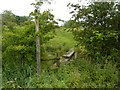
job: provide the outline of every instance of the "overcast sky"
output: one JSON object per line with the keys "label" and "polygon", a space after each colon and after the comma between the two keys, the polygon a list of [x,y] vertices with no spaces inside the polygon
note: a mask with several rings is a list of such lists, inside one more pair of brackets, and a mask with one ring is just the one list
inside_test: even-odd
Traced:
{"label": "overcast sky", "polygon": [[[33,6],[29,5],[34,2],[36,1],[34,0],[1,0],[0,3],[0,13],[1,13],[5,10],[10,10],[16,15],[23,16],[25,16],[23,15],[28,16],[31,11],[33,11]],[[71,15],[69,13],[70,11],[68,7],[67,6],[67,5],[69,2],[76,3],[79,1],[77,0],[54,0],[52,4],[50,5],[45,4],[45,5],[42,6],[42,11],[46,10],[47,9],[53,9],[52,13],[55,15],[55,19],[61,19],[66,21],[70,19]],[[84,2],[80,3],[83,4],[84,4]],[[85,1],[87,0],[83,0],[81,1]]]}

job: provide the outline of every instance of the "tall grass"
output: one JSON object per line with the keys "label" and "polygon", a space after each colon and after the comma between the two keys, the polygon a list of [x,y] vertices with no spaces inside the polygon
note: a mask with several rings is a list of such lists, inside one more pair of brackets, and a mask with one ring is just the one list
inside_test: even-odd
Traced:
{"label": "tall grass", "polygon": [[114,65],[110,62],[103,65],[97,63],[91,64],[90,60],[83,59],[79,59],[79,60],[74,63],[74,62],[69,65],[63,64],[62,64],[60,68],[56,70],[43,70],[41,75],[39,77],[37,76],[32,76],[29,80],[26,87],[35,88],[39,87],[40,88],[114,88],[118,87],[118,71],[116,67],[116,65]]}

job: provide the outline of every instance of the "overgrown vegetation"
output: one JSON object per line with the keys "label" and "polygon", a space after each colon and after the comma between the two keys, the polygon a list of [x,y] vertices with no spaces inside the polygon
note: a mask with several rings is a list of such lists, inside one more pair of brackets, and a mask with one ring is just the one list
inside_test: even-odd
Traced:
{"label": "overgrown vegetation", "polygon": [[[9,87],[14,88],[33,88],[41,88],[39,87],[46,88],[116,88],[118,87],[117,83],[119,82],[118,75],[118,71],[115,64],[113,66],[112,62],[109,62],[103,65],[96,63],[90,63],[92,62],[88,59],[80,58],[80,59],[68,65],[63,63],[60,68],[56,70],[52,70],[48,68],[47,69],[43,68],[42,69],[42,73],[40,77],[36,76],[37,75],[32,75],[26,79],[22,78],[25,76],[19,77],[23,80],[18,81],[16,80],[12,81],[8,81],[8,82],[3,84],[4,87],[7,88]],[[48,63],[50,64],[46,63],[48,64],[43,64],[44,65],[47,67],[49,64],[49,66],[52,64]],[[24,82],[24,85],[20,85],[19,82],[22,81],[23,84]],[[25,74],[25,75],[27,74],[23,73],[21,74]]]}
{"label": "overgrown vegetation", "polygon": [[[120,14],[120,7],[118,3],[108,2],[101,2],[97,3],[91,3],[87,7],[81,8],[78,3],[75,5],[71,4],[67,5],[75,9],[71,12],[73,15],[73,19],[65,22],[64,26],[58,26],[56,21],[54,19],[54,15],[50,13],[50,10],[44,11],[45,12],[40,12],[38,17],[40,24],[40,31],[37,33],[35,33],[35,24],[31,16],[27,17],[19,16],[14,15],[11,11],[4,11],[2,15],[3,17],[3,23],[2,56],[2,87],[5,88],[119,88],[120,84],[119,77],[120,53],[120,33],[119,28],[120,21],[118,17]],[[77,52],[77,58],[71,57],[69,61],[60,63],[60,67],[55,68],[51,68],[56,61],[53,60],[49,61],[42,61],[41,66],[41,74],[36,76],[36,69],[37,65],[36,64],[35,39],[36,35],[39,35],[41,40],[41,59],[50,59],[59,57],[59,58],[63,59],[62,55],[64,54],[72,48]],[[34,13],[29,14],[33,15]]]}
{"label": "overgrown vegetation", "polygon": [[[112,60],[116,62],[119,62],[120,45],[120,30],[119,32],[120,25],[120,21],[118,18],[120,15],[120,11],[119,13],[120,7],[120,6],[118,3],[110,2],[93,2],[95,3],[91,3],[88,7],[81,7],[81,6],[77,4],[75,5],[71,4],[70,6],[74,8],[74,11],[70,12],[72,13],[74,18],[74,22],[76,22],[76,25],[73,24],[74,27],[71,28],[73,28],[72,31],[74,34],[75,41],[76,40],[80,42],[79,45],[85,46],[85,48],[88,52],[89,57],[91,57],[95,59],[100,62],[104,62],[105,60],[103,59],[107,59]],[[79,28],[81,24],[82,28],[83,26],[83,29]],[[84,20],[81,20],[82,19]],[[82,21],[79,21],[80,20]]]}
{"label": "overgrown vegetation", "polygon": [[113,88],[117,87],[118,79],[118,72],[115,65],[113,66],[111,63],[111,62],[104,64],[104,66],[103,66],[100,64],[93,64],[88,60],[82,58],[75,62],[69,65],[63,64],[61,66],[58,70],[52,71],[51,70],[43,71],[41,77],[34,76],[34,77],[30,79],[29,86],[27,87],[34,87],[53,88],[106,88]]}

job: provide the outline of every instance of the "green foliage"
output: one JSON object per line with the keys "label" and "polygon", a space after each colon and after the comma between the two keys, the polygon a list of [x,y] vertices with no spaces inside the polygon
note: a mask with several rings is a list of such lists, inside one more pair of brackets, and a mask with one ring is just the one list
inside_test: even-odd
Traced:
{"label": "green foliage", "polygon": [[[72,31],[74,33],[74,37],[76,41],[79,41],[80,45],[85,46],[85,48],[88,52],[88,56],[93,57],[91,58],[95,59],[100,62],[104,62],[104,58],[109,59],[107,60],[119,61],[120,46],[119,33],[120,35],[119,29],[120,27],[118,26],[120,23],[119,19],[117,19],[120,14],[119,11],[119,5],[115,3],[111,2],[96,2],[92,3],[86,7],[83,7],[83,8],[77,4],[75,5],[71,4],[71,7],[74,7],[74,11],[70,13],[72,13],[74,18],[76,18],[73,20],[80,23],[78,27],[73,28]],[[80,25],[85,29],[80,29]]]}
{"label": "green foliage", "polygon": [[26,16],[18,16],[12,13],[12,11],[5,10],[1,15],[2,15],[2,25],[7,25],[9,29],[13,29],[13,26],[17,24],[18,25],[23,25],[24,22],[28,20],[28,17]]}
{"label": "green foliage", "polygon": [[[20,63],[16,65],[16,62],[12,64],[10,63],[5,63],[7,64],[5,68],[3,66],[3,71],[2,76],[5,76],[3,77],[2,78],[2,88],[23,88],[25,86],[29,79],[29,77],[33,75],[34,72],[35,74],[35,67],[34,66],[30,66],[26,64],[27,65],[20,66]],[[9,69],[9,65],[14,66],[10,68]]]}
{"label": "green foliage", "polygon": [[8,29],[12,29],[12,26],[15,25],[15,16],[11,11],[5,10],[2,15],[2,24],[4,25],[6,25],[10,28]]}
{"label": "green foliage", "polygon": [[[28,80],[27,80],[31,75],[35,74],[36,70],[35,69],[36,65],[35,47],[35,38],[36,34],[39,34],[41,39],[41,44],[42,50],[41,48],[42,53],[41,53],[43,58],[44,54],[44,48],[43,44],[44,44],[48,41],[53,38],[54,34],[54,29],[59,26],[56,26],[57,22],[54,21],[54,16],[48,11],[44,11],[46,12],[41,13],[39,17],[40,23],[40,32],[36,33],[35,32],[35,26],[33,21],[29,21],[24,22],[22,26],[16,24],[17,22],[10,28],[9,25],[3,25],[3,36],[2,43],[3,49],[2,47],[3,57],[3,65],[2,63],[3,71],[3,75],[5,76],[3,79],[3,87],[7,88],[10,87],[16,88],[23,87]],[[11,67],[12,65],[12,69]],[[22,75],[23,74],[25,75]]]}
{"label": "green foliage", "polygon": [[28,20],[28,17],[26,16],[16,16],[16,23],[19,25],[25,25],[23,23]]}
{"label": "green foliage", "polygon": [[80,59],[78,61],[73,64],[68,65],[62,64],[61,67],[57,70],[47,70],[49,71],[43,70],[41,76],[34,76],[30,78],[28,82],[26,87],[35,88],[113,88],[117,87],[118,77],[118,72],[116,66],[111,63],[112,62],[106,63],[106,64],[102,66],[102,64],[91,64],[90,60]]}
{"label": "green foliage", "polygon": [[[117,67],[119,67],[118,65],[112,62],[114,60],[115,62],[119,60],[120,47],[120,43],[119,20],[117,19],[120,14],[119,13],[120,8],[118,4],[111,3],[93,3],[86,8],[80,8],[79,4],[75,5],[72,4],[72,7],[75,7],[73,16],[75,20],[70,20],[64,24],[65,28],[61,27],[59,29],[57,23],[54,19],[54,15],[50,13],[50,9],[41,13],[39,6],[43,5],[43,0],[39,2],[31,4],[34,5],[36,9],[32,12],[30,17],[22,17],[14,15],[11,11],[5,11],[3,14],[3,20],[2,52],[3,56],[2,57],[3,61],[2,62],[2,71],[3,76],[2,81],[2,87],[5,88],[115,88],[119,87],[118,71]],[[61,63],[60,67],[58,67],[53,69],[49,68],[56,62],[54,61],[48,61],[42,62],[42,70],[40,76],[36,75],[35,43],[35,39],[36,35],[39,35],[41,40],[41,54],[42,58],[47,58],[56,57],[58,52],[61,56],[67,51],[73,47],[78,53],[78,60],[72,60],[68,61],[68,64],[64,63]],[[33,20],[37,18],[39,21],[39,32],[35,33],[35,26]],[[86,53],[90,57],[88,58],[85,54],[84,58],[79,58]],[[103,62],[105,63],[98,63],[93,61]],[[28,18],[33,19],[28,22]],[[76,9],[79,12],[74,13]],[[69,32],[71,29],[73,33]],[[114,24],[116,20],[117,24]],[[44,0],[47,1],[49,0]]]}
{"label": "green foliage", "polygon": [[73,28],[80,27],[80,22],[76,22],[75,20],[68,20],[70,21],[66,21],[64,24],[64,27],[67,28]]}
{"label": "green foliage", "polygon": [[46,50],[48,55],[52,55],[56,56],[57,52],[58,53],[61,55],[62,55],[66,52],[70,50],[68,49],[74,48],[74,47],[76,43],[73,38],[73,37],[72,33],[65,30],[65,28],[59,28],[55,30],[55,34],[53,39],[49,40],[48,42],[44,44],[45,50]]}
{"label": "green foliage", "polygon": [[[31,52],[29,54],[31,53],[33,55],[35,47],[34,32],[33,34],[34,30],[33,28],[32,31],[29,31],[29,28],[25,27],[22,27],[22,28],[19,26],[14,26],[14,29],[12,31],[8,29],[8,31],[4,30],[6,31],[3,30],[3,58],[6,60],[4,61],[8,60],[8,61],[10,60],[11,62],[11,58],[13,60],[23,60],[23,58],[29,61],[28,58],[30,55],[29,56],[27,55],[30,50]],[[30,27],[33,27],[32,23]]]}
{"label": "green foliage", "polygon": [[33,69],[35,66],[35,54],[34,56],[35,51],[35,47],[34,32],[33,34],[34,30],[35,29],[31,29],[31,32],[29,28],[30,26],[30,28],[34,26],[34,24],[30,23],[32,24],[28,27],[25,26],[23,27],[17,25],[13,26],[13,30],[9,29],[9,27],[5,26],[3,26],[3,32],[2,47],[3,45],[2,52],[2,56],[3,60],[2,63],[2,67],[3,73],[2,73],[4,77],[2,79],[3,83],[3,87],[9,88],[8,87],[18,88],[18,86],[22,87],[25,82],[24,80],[27,80],[28,77],[34,73],[35,73],[35,69],[34,71],[32,70],[28,72],[28,68],[31,68],[31,65]]}

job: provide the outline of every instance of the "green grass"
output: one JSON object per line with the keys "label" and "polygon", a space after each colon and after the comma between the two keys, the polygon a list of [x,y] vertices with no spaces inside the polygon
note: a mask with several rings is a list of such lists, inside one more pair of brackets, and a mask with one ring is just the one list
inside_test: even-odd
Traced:
{"label": "green grass", "polygon": [[61,67],[57,69],[53,70],[49,69],[51,68],[44,69],[43,68],[40,76],[32,75],[20,83],[24,82],[24,83],[20,85],[17,81],[12,80],[12,81],[3,82],[3,87],[6,88],[40,88],[117,88],[118,86],[118,71],[115,64],[114,65],[110,62],[107,63],[103,65],[102,64],[94,63],[94,64],[88,59],[81,58],[76,61],[69,64],[61,64]]}
{"label": "green grass", "polygon": [[50,57],[57,57],[55,55],[57,54],[55,53],[60,53],[61,55],[64,54],[64,53],[72,48],[74,48],[74,47],[76,43],[74,39],[73,40],[73,36],[71,32],[66,32],[68,31],[64,30],[64,28],[59,28],[61,29],[56,29],[55,32],[55,37],[46,43],[44,46],[46,50],[46,54],[47,53],[46,55],[52,56]]}
{"label": "green grass", "polygon": [[[73,49],[76,43],[74,39],[73,38],[73,34],[71,32],[67,32],[64,28],[58,28],[60,29],[56,29],[55,32],[55,37],[49,41],[44,45],[44,47],[46,51],[46,52],[43,58],[45,59],[56,58],[57,57],[57,53],[61,54],[59,55],[61,56],[71,49],[72,47]],[[45,70],[49,68],[53,65],[54,61],[43,61],[42,64],[42,69],[46,69]]]}
{"label": "green grass", "polygon": [[63,64],[62,65],[59,69],[55,70],[42,70],[42,72],[40,76],[34,76],[30,77],[30,78],[26,86],[24,87],[35,88],[113,88],[117,87],[118,77],[118,72],[116,66],[111,63],[110,62],[104,65],[104,68],[101,68],[101,64],[90,64],[92,63],[88,60],[84,59],[80,59],[74,63],[69,64],[71,65]]}

